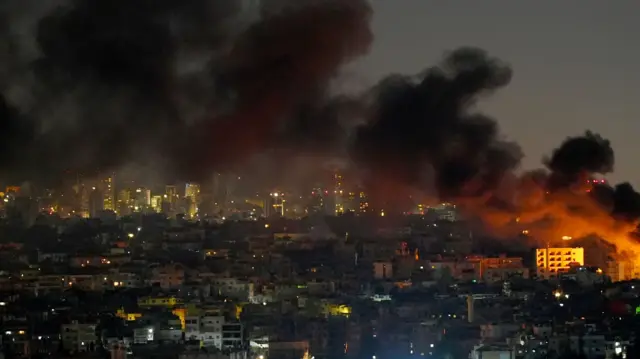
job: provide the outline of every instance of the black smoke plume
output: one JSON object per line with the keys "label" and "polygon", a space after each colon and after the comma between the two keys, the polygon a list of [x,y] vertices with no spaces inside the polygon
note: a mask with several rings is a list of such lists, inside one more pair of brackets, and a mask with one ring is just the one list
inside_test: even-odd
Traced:
{"label": "black smoke plume", "polygon": [[546,189],[550,191],[566,191],[571,188],[576,195],[583,195],[588,194],[591,199],[617,219],[627,222],[637,222],[640,218],[640,194],[635,191],[630,183],[623,183],[612,186],[607,183],[601,183],[593,180],[596,175],[605,175],[614,171],[615,160],[614,152],[609,141],[594,133],[587,131],[583,136],[569,137],[555,150],[549,158],[544,161],[550,172],[545,185]]}
{"label": "black smoke plume", "polygon": [[553,151],[552,155],[544,161],[551,174],[548,183],[550,189],[564,188],[578,184],[582,184],[585,180],[589,180],[594,174],[600,174],[604,175],[613,171],[614,167],[614,153],[609,141],[594,133],[588,131],[582,136],[574,137],[570,137],[562,143],[560,147]]}
{"label": "black smoke plume", "polygon": [[519,146],[500,137],[497,123],[493,119],[474,110],[475,103],[480,98],[506,86],[513,75],[509,66],[481,50],[473,48],[462,48],[448,54],[440,65],[429,69],[418,77],[392,76],[382,81],[374,90],[372,111],[370,121],[357,128],[352,150],[354,160],[368,172],[369,186],[374,195],[388,200],[405,195],[393,190],[402,184],[417,188],[434,187],[441,198],[453,198],[463,195],[488,191],[498,185],[501,177],[516,168],[522,156]]}
{"label": "black smoke plume", "polygon": [[[331,0],[308,2],[280,1],[290,5],[271,11],[243,9],[238,1],[195,0],[191,1],[155,0],[77,0],[61,1],[43,13],[40,1],[4,0],[1,18],[8,19],[10,50],[0,61],[0,67],[18,69],[20,77],[0,72],[0,89],[11,111],[3,110],[4,135],[16,139],[2,148],[0,174],[18,179],[55,179],[68,169],[79,172],[114,168],[124,164],[156,162],[179,177],[192,179],[222,168],[273,145],[282,126],[300,106],[317,103],[326,95],[328,84],[344,63],[367,52],[371,41],[369,4],[364,0],[345,1]],[[31,36],[23,35],[26,24],[32,24]]]}

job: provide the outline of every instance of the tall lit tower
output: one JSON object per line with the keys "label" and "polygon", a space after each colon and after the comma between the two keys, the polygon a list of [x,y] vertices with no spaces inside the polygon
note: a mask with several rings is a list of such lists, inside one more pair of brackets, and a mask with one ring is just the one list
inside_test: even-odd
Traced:
{"label": "tall lit tower", "polygon": [[168,207],[168,212],[170,212],[174,211],[176,207],[177,197],[177,191],[176,186],[172,185],[166,185],[165,188],[164,201],[167,205],[165,206]]}
{"label": "tall lit tower", "polygon": [[101,183],[101,187],[100,189],[103,195],[103,206],[104,210],[116,211],[116,205],[114,175],[102,179]]}
{"label": "tall lit tower", "polygon": [[334,173],[334,196],[335,210],[333,215],[339,215],[345,212],[343,181],[343,176],[339,173]]}
{"label": "tall lit tower", "polygon": [[195,217],[198,212],[198,207],[200,203],[200,185],[193,183],[187,183],[185,187],[185,198],[189,198],[188,216]]}
{"label": "tall lit tower", "polygon": [[270,195],[272,198],[272,207],[274,208],[275,212],[279,214],[280,216],[284,216],[285,210],[284,206],[286,201],[284,198],[284,194],[277,191],[270,193]]}

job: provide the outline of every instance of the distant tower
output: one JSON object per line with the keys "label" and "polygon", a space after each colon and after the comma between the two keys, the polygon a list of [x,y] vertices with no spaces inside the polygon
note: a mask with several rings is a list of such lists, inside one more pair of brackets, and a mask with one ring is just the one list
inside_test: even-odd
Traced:
{"label": "distant tower", "polygon": [[193,183],[187,183],[185,187],[185,197],[189,199],[189,203],[188,214],[191,218],[195,217],[198,212],[198,207],[200,203],[200,185]]}
{"label": "distant tower", "polygon": [[335,206],[333,215],[339,215],[344,214],[345,210],[344,199],[345,192],[344,194],[343,176],[339,173],[334,173],[334,206]]}
{"label": "distant tower", "polygon": [[89,195],[89,216],[92,218],[96,218],[99,216],[100,212],[104,210],[104,199],[103,194],[100,190],[95,187],[93,187]]}
{"label": "distant tower", "polygon": [[277,191],[274,192],[270,194],[273,202],[272,206],[275,212],[279,214],[280,216],[284,217],[285,209],[285,203],[284,194]]}
{"label": "distant tower", "polygon": [[116,211],[115,180],[115,175],[107,177],[102,180],[99,188],[102,193],[103,197],[103,206],[104,210]]}

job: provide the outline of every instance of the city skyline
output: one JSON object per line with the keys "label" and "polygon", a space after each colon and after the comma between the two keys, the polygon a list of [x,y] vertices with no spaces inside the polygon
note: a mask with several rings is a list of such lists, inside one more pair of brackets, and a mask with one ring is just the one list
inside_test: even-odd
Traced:
{"label": "city skyline", "polygon": [[587,0],[543,1],[488,0],[463,2],[407,0],[0,0],[0,335],[0,359],[446,359],[640,359],[640,191],[640,172],[634,159],[640,115],[640,52],[630,38],[640,31],[640,2]]}

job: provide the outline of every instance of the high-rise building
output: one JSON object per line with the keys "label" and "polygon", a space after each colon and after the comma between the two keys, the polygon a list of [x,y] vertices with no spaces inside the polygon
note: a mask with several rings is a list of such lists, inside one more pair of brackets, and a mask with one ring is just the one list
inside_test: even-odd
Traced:
{"label": "high-rise building", "polygon": [[163,197],[163,207],[162,212],[171,215],[173,215],[176,209],[177,202],[178,198],[177,190],[176,186],[172,185],[166,185],[165,188],[165,193]]}
{"label": "high-rise building", "polygon": [[549,248],[540,248],[536,249],[535,259],[536,263],[536,272],[538,277],[547,279],[569,271],[571,266],[584,266],[584,248],[579,247],[575,248],[566,247],[566,248]]}
{"label": "high-rise building", "polygon": [[131,191],[127,189],[123,189],[118,192],[117,203],[117,211],[119,215],[129,215],[131,212],[132,206]]}
{"label": "high-rise building", "polygon": [[334,173],[334,189],[333,193],[334,199],[334,213],[331,213],[331,215],[340,215],[345,213],[345,200],[346,194],[344,190],[343,180],[343,176],[339,173]]}
{"label": "high-rise building", "polygon": [[104,210],[116,211],[115,185],[114,180],[114,175],[102,179],[100,188],[99,188],[103,195],[103,206]]}
{"label": "high-rise building", "polygon": [[162,211],[163,196],[157,195],[151,197],[151,208],[157,213],[161,213]]}
{"label": "high-rise building", "polygon": [[640,278],[640,269],[632,261],[618,260],[611,260],[613,261],[608,261],[605,270],[605,274],[610,277],[612,282],[625,281],[636,279]]}
{"label": "high-rise building", "polygon": [[270,194],[271,198],[273,213],[278,215],[282,217],[284,217],[285,211],[285,205],[286,201],[284,198],[284,193],[278,192],[279,191],[275,191]]}
{"label": "high-rise building", "polygon": [[88,218],[90,215],[90,196],[92,192],[92,189],[88,188],[83,184],[78,184],[78,189],[79,209],[76,213],[83,218]]}
{"label": "high-rise building", "polygon": [[168,185],[166,186],[165,187],[165,195],[166,195],[168,199],[172,199],[174,202],[176,197],[177,199],[177,190],[176,186],[172,185]]}
{"label": "high-rise building", "polygon": [[365,192],[360,192],[359,195],[359,212],[364,213],[368,212],[369,211],[369,207],[368,198]]}
{"label": "high-rise building", "polygon": [[200,203],[200,185],[193,183],[187,183],[185,186],[185,198],[188,199],[188,204],[187,213],[191,218],[195,217],[198,212],[198,207]]}
{"label": "high-rise building", "polygon": [[104,209],[104,194],[100,189],[93,187],[89,195],[89,216],[92,218],[97,218]]}
{"label": "high-rise building", "polygon": [[135,211],[143,211],[151,207],[151,190],[144,188],[137,188],[135,191],[133,201],[133,206]]}

